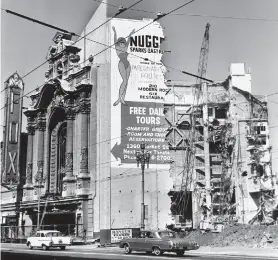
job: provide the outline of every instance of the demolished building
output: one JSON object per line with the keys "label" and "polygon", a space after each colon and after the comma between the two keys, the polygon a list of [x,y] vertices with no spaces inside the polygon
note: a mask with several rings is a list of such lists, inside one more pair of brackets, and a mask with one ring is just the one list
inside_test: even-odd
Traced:
{"label": "demolished building", "polygon": [[[174,180],[174,186],[169,194],[172,198],[173,209],[172,213],[175,217],[172,226],[176,228],[185,227],[193,220],[193,227],[197,228],[205,220],[211,223],[223,223],[233,221],[244,223],[264,222],[271,223],[277,218],[275,211],[277,204],[277,176],[272,172],[267,103],[264,97],[257,98],[251,94],[251,75],[246,73],[244,64],[231,64],[229,77],[224,82],[212,84],[203,83],[200,100],[197,109],[193,110],[194,98],[194,87],[172,82],[169,86],[171,90],[166,97],[165,108],[165,113],[169,128],[166,136],[171,153],[171,175]],[[186,161],[190,152],[190,142],[193,146],[191,161]],[[192,126],[194,122],[195,130],[194,140],[192,140]]]}

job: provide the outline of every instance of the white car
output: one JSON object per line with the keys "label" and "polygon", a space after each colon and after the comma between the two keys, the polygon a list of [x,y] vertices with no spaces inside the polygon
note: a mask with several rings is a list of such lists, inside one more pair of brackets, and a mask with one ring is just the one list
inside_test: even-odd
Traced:
{"label": "white car", "polygon": [[70,246],[72,241],[70,236],[63,236],[61,232],[54,230],[45,230],[43,231],[37,231],[35,235],[33,236],[28,237],[26,245],[30,248],[28,249],[33,249],[33,247],[39,247],[43,249],[43,250],[47,250],[51,247],[58,247],[62,250],[65,250],[66,246]]}

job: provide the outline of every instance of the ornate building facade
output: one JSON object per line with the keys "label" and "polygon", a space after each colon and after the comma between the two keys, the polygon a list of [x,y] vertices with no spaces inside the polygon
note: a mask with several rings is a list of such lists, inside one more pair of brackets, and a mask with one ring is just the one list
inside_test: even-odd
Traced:
{"label": "ornate building facade", "polygon": [[[27,118],[28,143],[26,177],[26,181],[23,187],[23,196],[21,207],[25,210],[22,214],[22,219],[30,225],[42,225],[65,224],[73,227],[76,223],[82,225],[83,230],[87,231],[88,221],[87,214],[89,202],[91,176],[88,169],[88,153],[89,117],[92,108],[91,99],[96,72],[96,67],[89,65],[81,67],[79,63],[80,58],[79,54],[80,48],[74,47],[69,35],[57,33],[53,40],[56,45],[50,47],[47,56],[49,67],[45,74],[45,82],[41,89],[31,95],[31,103],[28,109],[24,113]],[[40,214],[38,219],[38,210]]]}

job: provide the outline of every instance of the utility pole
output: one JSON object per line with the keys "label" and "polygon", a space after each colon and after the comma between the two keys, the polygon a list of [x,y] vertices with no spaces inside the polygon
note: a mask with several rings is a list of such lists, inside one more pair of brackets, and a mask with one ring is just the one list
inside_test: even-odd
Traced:
{"label": "utility pole", "polygon": [[138,166],[139,168],[139,161],[141,164],[142,175],[141,188],[141,230],[144,230],[145,226],[144,221],[145,217],[144,202],[144,177],[145,163],[147,163],[147,168],[149,165],[150,154],[147,150],[145,153],[145,144],[142,144],[140,145],[141,151],[136,151],[137,168]]}

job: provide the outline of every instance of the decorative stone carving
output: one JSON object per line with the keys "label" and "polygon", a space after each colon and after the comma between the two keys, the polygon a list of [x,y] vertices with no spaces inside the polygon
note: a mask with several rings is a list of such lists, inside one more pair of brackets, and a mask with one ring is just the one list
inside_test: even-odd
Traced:
{"label": "decorative stone carving", "polygon": [[50,75],[50,72],[47,70],[45,73],[45,78],[48,79]]}
{"label": "decorative stone carving", "polygon": [[64,69],[64,65],[63,62],[59,61],[60,62],[57,62],[56,66],[56,70],[58,75],[62,74]]}
{"label": "decorative stone carving", "polygon": [[69,108],[73,106],[74,104],[74,99],[72,98],[68,98],[70,99],[66,99],[65,102],[66,107],[70,107]]}
{"label": "decorative stone carving", "polygon": [[39,114],[38,112],[37,123],[37,127],[39,131],[45,131],[46,127],[46,122],[45,113],[40,112]]}
{"label": "decorative stone carving", "polygon": [[57,94],[57,96],[56,94],[51,104],[53,108],[54,107],[63,107],[64,105],[64,100],[62,95]]}
{"label": "decorative stone carving", "polygon": [[58,138],[57,136],[58,130],[61,124],[59,123],[53,130],[51,134],[51,138],[50,157],[50,175],[49,188],[50,192],[54,193],[56,192],[57,182],[57,146]]}
{"label": "decorative stone carving", "polygon": [[28,162],[26,168],[26,182],[27,184],[31,184],[32,182],[32,172],[33,164],[30,162]]}
{"label": "decorative stone carving", "polygon": [[38,168],[37,173],[35,177],[35,181],[38,182],[43,182],[45,181],[43,177],[44,177],[43,174],[43,161],[41,160],[37,162],[37,166]]}
{"label": "decorative stone carving", "polygon": [[63,39],[62,38],[62,34],[59,35],[58,34],[56,39],[57,47],[56,54],[60,53],[64,48]]}
{"label": "decorative stone carving", "polygon": [[66,171],[68,172],[72,172],[73,170],[73,153],[69,152],[71,153],[66,153]]}
{"label": "decorative stone carving", "polygon": [[7,81],[8,81],[8,87],[18,87],[22,89],[23,87],[23,80],[19,77],[18,73],[14,73]]}
{"label": "decorative stone carving", "polygon": [[73,54],[73,53],[69,55],[69,57],[70,65],[74,66],[78,66],[78,62],[80,61],[80,56],[77,54]]}
{"label": "decorative stone carving", "polygon": [[81,92],[79,96],[81,98],[79,99],[83,101],[86,97],[87,98],[88,95],[87,92],[83,91],[84,92]]}
{"label": "decorative stone carving", "polygon": [[44,120],[40,120],[39,122],[38,120],[37,127],[39,131],[45,131],[46,127],[46,121]]}
{"label": "decorative stone carving", "polygon": [[90,72],[88,71],[86,71],[77,76],[75,81],[76,85],[77,86],[81,84],[89,84],[90,82]]}
{"label": "decorative stone carving", "polygon": [[28,124],[34,123],[35,121],[35,116],[27,116],[27,120]]}
{"label": "decorative stone carving", "polygon": [[36,93],[35,94],[30,96],[30,105],[29,105],[31,108],[35,106],[39,99],[39,95],[40,97],[39,93],[39,91],[40,93],[39,88],[37,88],[35,89]]}
{"label": "decorative stone carving", "polygon": [[79,189],[83,188],[82,187],[82,181],[78,180],[76,184],[76,188]]}
{"label": "decorative stone carving", "polygon": [[29,124],[26,128],[29,135],[34,135],[35,133],[35,127],[33,125]]}
{"label": "decorative stone carving", "polygon": [[89,114],[90,112],[91,106],[90,108],[90,103],[85,101],[86,102],[80,102],[79,105],[79,112],[83,113],[84,114]]}
{"label": "decorative stone carving", "polygon": [[81,159],[80,164],[81,172],[87,172],[88,170],[88,148],[86,147],[84,148],[82,148],[81,151]]}
{"label": "decorative stone carving", "polygon": [[67,191],[67,183],[65,183],[67,182],[63,183],[63,191]]}
{"label": "decorative stone carving", "polygon": [[75,113],[76,113],[73,107],[67,107],[66,110],[66,114],[67,120],[74,120],[75,118]]}

